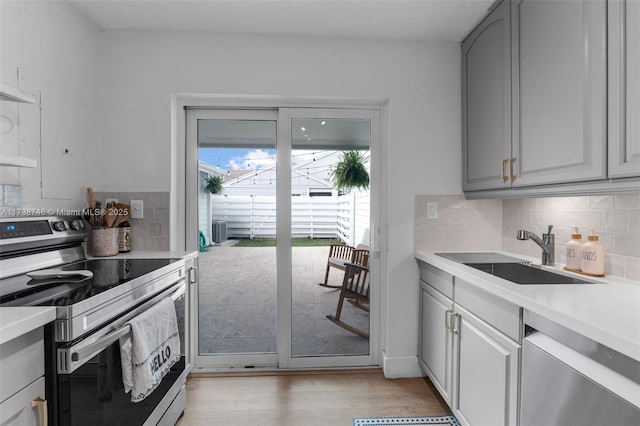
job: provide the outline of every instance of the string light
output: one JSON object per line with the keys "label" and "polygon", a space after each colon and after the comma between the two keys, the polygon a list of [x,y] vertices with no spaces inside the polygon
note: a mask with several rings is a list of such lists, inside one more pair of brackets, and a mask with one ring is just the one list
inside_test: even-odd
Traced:
{"label": "string light", "polygon": [[[316,160],[315,154],[319,153],[323,154],[327,152],[338,154],[345,151],[325,151],[317,152],[306,152],[292,155],[297,158],[308,156],[312,156],[312,161],[310,161],[316,165],[305,165],[305,166],[307,172],[306,175],[308,181],[312,174],[317,177],[326,176],[327,181],[329,179],[334,168],[335,164],[319,164]],[[272,156],[269,157],[253,158],[251,159],[255,161],[260,160],[273,160]],[[258,177],[258,171],[262,172],[261,169],[253,169],[254,177]],[[226,170],[226,175],[231,179],[231,169]],[[247,166],[248,170],[247,173],[250,173],[251,162],[247,161]],[[292,171],[299,170],[301,169],[292,164]],[[233,179],[241,179],[245,174],[237,175]],[[369,157],[369,152],[365,150],[365,155]],[[269,184],[273,185],[271,178]],[[220,159],[217,159],[219,168],[219,163]],[[297,163],[304,163],[304,160]],[[252,183],[256,184],[255,179]],[[329,155],[322,158],[330,157]],[[271,171],[275,171],[275,169],[271,169]]]}

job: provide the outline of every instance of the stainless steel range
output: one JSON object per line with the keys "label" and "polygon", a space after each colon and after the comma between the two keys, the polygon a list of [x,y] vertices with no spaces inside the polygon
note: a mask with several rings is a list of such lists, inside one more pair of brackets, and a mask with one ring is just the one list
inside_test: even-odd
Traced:
{"label": "stainless steel range", "polygon": [[[56,306],[56,321],[45,328],[46,389],[50,425],[174,425],[185,408],[186,361],[184,355],[185,341],[185,264],[183,259],[118,259],[110,258],[86,259],[82,244],[88,233],[80,216],[0,218],[0,307]],[[133,403],[124,391],[120,361],[119,339],[130,332],[127,322],[168,296],[174,300],[183,355],[154,391],[141,402]],[[40,270],[48,270],[44,276],[31,273]]]}

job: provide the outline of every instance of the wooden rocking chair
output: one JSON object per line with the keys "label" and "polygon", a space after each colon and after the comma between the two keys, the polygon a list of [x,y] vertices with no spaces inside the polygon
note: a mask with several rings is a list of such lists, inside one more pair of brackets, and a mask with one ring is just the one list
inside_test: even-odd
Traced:
{"label": "wooden rocking chair", "polygon": [[355,249],[354,247],[343,245],[331,245],[329,252],[324,282],[317,284],[323,287],[340,289],[342,285],[334,285],[328,284],[328,280],[331,267],[344,271],[346,270],[346,264],[351,263],[366,266],[368,266],[369,253],[369,249]]}
{"label": "wooden rocking chair", "polygon": [[331,267],[344,271],[345,271],[347,262],[352,262],[354,254],[354,247],[343,245],[330,245],[324,281],[325,282],[319,283],[320,286],[330,288],[340,288],[340,286],[327,284]]}
{"label": "wooden rocking chair", "polygon": [[345,299],[357,307],[369,313],[369,268],[365,266],[347,263],[346,269],[335,315],[327,315],[328,319],[337,325],[350,332],[365,338],[369,339],[369,333],[344,322],[341,319],[342,310]]}

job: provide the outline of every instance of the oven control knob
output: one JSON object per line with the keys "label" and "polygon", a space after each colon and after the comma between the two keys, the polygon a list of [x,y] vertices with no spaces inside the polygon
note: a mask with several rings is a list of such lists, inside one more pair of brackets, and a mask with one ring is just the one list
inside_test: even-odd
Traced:
{"label": "oven control knob", "polygon": [[58,221],[60,222],[55,222],[52,224],[55,231],[64,231],[67,229],[64,222],[62,221]]}
{"label": "oven control knob", "polygon": [[84,229],[84,224],[82,221],[82,220],[77,219],[70,222],[70,228],[73,230],[80,230]]}

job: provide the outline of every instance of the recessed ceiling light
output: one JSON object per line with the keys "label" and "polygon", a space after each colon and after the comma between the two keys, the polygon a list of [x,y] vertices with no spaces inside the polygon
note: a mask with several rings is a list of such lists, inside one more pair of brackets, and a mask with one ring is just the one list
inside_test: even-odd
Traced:
{"label": "recessed ceiling light", "polygon": [[301,127],[301,129],[304,133],[305,129],[306,131],[305,127]]}
{"label": "recessed ceiling light", "polygon": [[320,124],[323,125],[327,124],[325,123],[327,122],[323,120]]}

